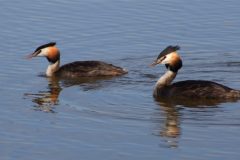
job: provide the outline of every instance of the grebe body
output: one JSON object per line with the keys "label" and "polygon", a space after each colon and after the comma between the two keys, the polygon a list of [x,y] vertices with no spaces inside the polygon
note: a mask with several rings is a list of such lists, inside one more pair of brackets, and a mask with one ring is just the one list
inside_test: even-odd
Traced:
{"label": "grebe body", "polygon": [[187,81],[182,81],[174,83],[170,85],[164,86],[159,86],[155,88],[154,93],[154,97],[168,98],[172,98],[177,99],[177,98],[182,99],[187,98],[196,99],[200,98],[209,99],[225,99],[240,98],[240,93],[239,91],[214,82],[201,80],[185,80]]}
{"label": "grebe body", "polygon": [[90,77],[111,76],[117,76],[122,75],[127,73],[128,72],[124,69],[120,67],[114,66],[114,65],[99,61],[77,61],[70,63],[64,65],[60,67],[60,52],[58,48],[56,47],[56,43],[54,42],[50,42],[52,43],[45,44],[37,48],[33,53],[28,56],[28,58],[37,57],[46,57],[49,62],[49,64],[46,71],[46,76],[50,77],[52,76],[56,76],[64,78],[69,78]]}
{"label": "grebe body", "polygon": [[61,77],[73,77],[71,78],[78,77],[89,77],[108,76],[118,76],[126,73],[128,72],[119,67],[115,66],[114,65],[99,61],[74,61],[76,62],[69,63],[62,66],[55,72],[55,75]]}
{"label": "grebe body", "polygon": [[215,82],[202,80],[189,80],[172,83],[178,72],[178,71],[182,66],[182,61],[180,57],[177,52],[180,48],[179,46],[169,46],[163,50],[159,55],[152,65],[153,66],[157,65],[158,64],[165,64],[165,65],[167,69],[166,73],[162,76],[160,77],[156,84],[154,89],[153,96],[156,98],[162,98],[183,99],[220,99],[224,100],[231,99],[236,99],[240,98],[240,91],[236,90]]}

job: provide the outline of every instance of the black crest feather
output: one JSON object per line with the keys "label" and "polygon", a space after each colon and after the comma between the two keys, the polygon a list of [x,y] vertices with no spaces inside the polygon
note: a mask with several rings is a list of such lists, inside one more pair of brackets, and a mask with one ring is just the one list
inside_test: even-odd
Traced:
{"label": "black crest feather", "polygon": [[158,59],[170,53],[174,52],[181,49],[180,48],[179,46],[173,46],[171,45],[167,47],[159,54]]}
{"label": "black crest feather", "polygon": [[35,51],[35,52],[42,49],[48,47],[57,45],[56,44],[56,42],[52,42],[45,44],[38,47]]}

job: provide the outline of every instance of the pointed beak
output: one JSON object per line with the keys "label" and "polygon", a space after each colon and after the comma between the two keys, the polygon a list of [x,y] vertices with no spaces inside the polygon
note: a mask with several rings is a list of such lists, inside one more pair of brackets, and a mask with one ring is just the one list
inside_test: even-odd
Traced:
{"label": "pointed beak", "polygon": [[157,65],[158,63],[158,61],[156,60],[151,64],[148,66],[153,67]]}
{"label": "pointed beak", "polygon": [[162,63],[165,58],[165,55],[164,57],[158,58],[151,64],[149,65],[152,67],[156,66],[158,64],[162,64]]}
{"label": "pointed beak", "polygon": [[26,59],[30,59],[37,56],[41,51],[39,50],[35,52],[26,56]]}
{"label": "pointed beak", "polygon": [[157,59],[151,64],[149,65],[152,67],[156,66],[157,64],[161,64],[164,58],[159,58],[161,59]]}

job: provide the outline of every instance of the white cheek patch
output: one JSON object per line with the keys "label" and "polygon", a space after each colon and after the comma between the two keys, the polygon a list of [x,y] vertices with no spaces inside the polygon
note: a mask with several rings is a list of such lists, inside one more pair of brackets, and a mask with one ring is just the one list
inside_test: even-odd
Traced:
{"label": "white cheek patch", "polygon": [[166,64],[170,62],[171,60],[171,56],[172,58],[171,54],[165,56],[167,57],[160,63],[165,64]]}
{"label": "white cheek patch", "polygon": [[165,64],[173,62],[176,58],[177,56],[176,52],[173,52],[167,55],[166,54],[166,58],[162,61],[162,64]]}
{"label": "white cheek patch", "polygon": [[45,58],[48,54],[48,48],[43,48],[45,49],[41,49],[41,52],[36,56],[45,56]]}
{"label": "white cheek patch", "polygon": [[161,63],[161,64],[165,64],[169,62],[168,61],[166,57]]}

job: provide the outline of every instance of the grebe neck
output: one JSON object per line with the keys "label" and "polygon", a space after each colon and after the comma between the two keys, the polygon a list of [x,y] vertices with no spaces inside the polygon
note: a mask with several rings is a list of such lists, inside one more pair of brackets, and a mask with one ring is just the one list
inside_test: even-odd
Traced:
{"label": "grebe neck", "polygon": [[60,64],[60,60],[55,61],[57,62],[51,63],[49,64],[46,71],[46,76],[51,77],[49,76],[53,76],[53,75],[59,68]]}
{"label": "grebe neck", "polygon": [[159,79],[156,84],[156,88],[159,87],[167,86],[171,84],[172,80],[173,81],[177,74],[177,72],[174,72],[170,70],[167,70],[167,72],[159,78]]}

